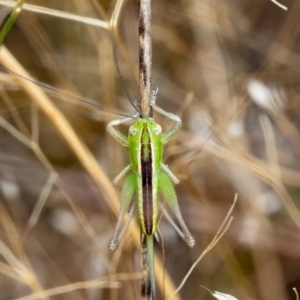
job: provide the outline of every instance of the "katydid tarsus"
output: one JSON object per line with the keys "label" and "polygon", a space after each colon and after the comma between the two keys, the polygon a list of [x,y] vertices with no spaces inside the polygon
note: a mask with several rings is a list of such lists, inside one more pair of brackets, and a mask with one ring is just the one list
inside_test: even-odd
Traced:
{"label": "katydid tarsus", "polygon": [[[151,98],[151,106],[153,110],[174,122],[175,126],[163,133],[160,125],[151,118],[142,117],[138,114],[131,118],[126,118],[114,120],[109,123],[107,127],[108,132],[119,142],[124,146],[128,148],[130,160],[130,164],[124,168],[114,181],[116,183],[123,179],[125,179],[122,189],[120,211],[115,230],[112,238],[109,244],[109,248],[113,251],[118,247],[122,233],[122,222],[126,213],[130,209],[130,214],[132,215],[136,205],[137,206],[142,242],[146,243],[151,285],[151,293],[155,295],[155,279],[153,243],[158,233],[158,221],[160,209],[159,194],[162,195],[168,206],[176,217],[183,237],[189,247],[195,246],[195,240],[188,229],[181,214],[174,186],[180,182],[169,168],[162,160],[164,143],[165,145],[181,127],[181,120],[177,115],[167,112],[156,105],[157,90],[153,90]],[[129,127],[128,133],[128,137],[114,127],[133,121],[135,122]],[[137,203],[133,203],[133,197],[136,192],[137,196]]]}

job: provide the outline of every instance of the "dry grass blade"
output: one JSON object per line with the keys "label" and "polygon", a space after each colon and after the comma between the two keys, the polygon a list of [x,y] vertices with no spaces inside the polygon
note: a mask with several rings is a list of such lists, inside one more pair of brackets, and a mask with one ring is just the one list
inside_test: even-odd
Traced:
{"label": "dry grass blade", "polygon": [[288,8],[279,2],[275,0],[271,0],[273,3],[279,7],[284,10],[288,10]]}
{"label": "dry grass blade", "polygon": [[[108,24],[106,21],[98,20],[94,18],[87,17],[80,15],[73,14],[68,12],[64,12],[59,10],[52,9],[45,7],[36,5],[28,4],[24,4],[23,7],[24,10],[30,11],[35,13],[42,14],[55,17],[82,23],[84,24],[88,24],[93,26],[101,28],[108,29]],[[0,5],[6,6],[13,7],[16,5],[16,1],[6,0],[0,0]]]}
{"label": "dry grass blade", "polygon": [[42,288],[40,284],[38,279],[32,270],[31,266],[23,250],[23,247],[20,242],[20,237],[19,237],[15,227],[8,215],[8,213],[1,203],[0,206],[1,222],[7,233],[16,252],[21,258],[19,259],[7,245],[0,239],[0,252],[3,257],[8,263],[9,267],[4,265],[3,273],[13,278],[18,277],[17,280],[27,285],[33,292],[37,292],[41,294],[45,299],[49,299]]}
{"label": "dry grass blade", "polygon": [[110,22],[110,27],[114,29],[116,29],[118,24],[118,22],[120,18],[121,12],[125,4],[125,0],[118,0],[115,5],[114,8],[114,9],[111,15]]}
{"label": "dry grass blade", "polygon": [[51,172],[49,177],[42,191],[31,215],[28,221],[28,226],[25,235],[26,236],[30,230],[34,229],[33,228],[37,223],[40,218],[40,214],[41,214],[43,208],[44,208],[52,189],[55,184],[57,179],[58,179],[58,174],[54,172]]}
{"label": "dry grass blade", "polygon": [[294,286],[293,290],[296,296],[296,300],[299,300],[299,295],[297,290]]}
{"label": "dry grass blade", "polygon": [[0,115],[0,126],[5,129],[9,132],[18,140],[25,145],[30,148],[32,144],[31,143],[29,139],[21,133],[9,123],[2,117]]}
{"label": "dry grass blade", "polygon": [[54,296],[68,293],[73,292],[77,290],[98,289],[105,288],[109,288],[113,289],[115,288],[119,288],[120,286],[119,282],[107,281],[106,281],[99,279],[100,280],[95,280],[79,282],[74,283],[67,285],[57,287],[50,289],[44,290],[40,292],[33,293],[27,296],[21,297],[14,300],[36,300],[43,299],[45,296],[50,297]]}
{"label": "dry grass blade", "polygon": [[173,296],[179,292],[182,288],[190,276],[193,271],[204,257],[207,254],[212,250],[221,239],[227,231],[231,224],[233,219],[233,217],[231,217],[232,212],[236,204],[238,196],[236,194],[233,201],[233,202],[226,215],[216,234],[215,234],[213,238],[209,244],[202,252],[195,262],[193,264],[185,276],[180,284],[176,289],[171,295],[166,298],[169,299],[174,299]]}

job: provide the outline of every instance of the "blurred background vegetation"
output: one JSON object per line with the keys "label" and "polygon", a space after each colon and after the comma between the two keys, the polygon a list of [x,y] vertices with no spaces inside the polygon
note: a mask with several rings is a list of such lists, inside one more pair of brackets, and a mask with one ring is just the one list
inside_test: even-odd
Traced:
{"label": "blurred background vegetation", "polygon": [[[238,197],[233,223],[221,241],[197,266],[180,292],[181,299],[213,299],[202,286],[233,295],[239,299],[283,300],[296,299],[293,287],[300,289],[300,189],[300,134],[299,69],[300,1],[286,0],[287,12],[268,0],[203,1],[197,0],[174,0],[170,1],[153,1],[153,87],[159,87],[158,105],[182,117],[183,128],[166,147],[165,160],[182,182],[176,187],[184,218],[198,242],[193,250],[188,249],[163,217],[160,223],[161,241],[156,248],[168,274],[177,286],[193,263],[209,243],[223,221],[236,193]],[[18,299],[39,292],[40,299],[139,299],[139,281],[131,275],[139,271],[139,248],[132,244],[128,235],[116,254],[109,253],[107,246],[117,220],[108,200],[113,197],[95,183],[61,135],[51,120],[45,117],[12,75],[2,71],[0,75],[0,239],[0,300]],[[115,45],[108,30],[74,21],[23,10],[4,44],[33,77],[68,93],[84,97],[103,108],[95,109],[63,95],[48,92],[49,97],[69,121],[80,139],[93,153],[108,178],[113,179],[128,162],[127,152],[104,131],[108,121],[119,117],[104,110],[110,109],[129,114],[134,114],[117,71],[113,51],[115,47],[122,76],[132,98],[139,98],[138,76],[137,1],[73,0],[31,1],[26,2],[108,22],[118,7],[122,8],[117,18]],[[113,283],[119,273],[128,274],[119,289],[107,288],[77,290],[75,286],[54,296],[42,292],[48,289],[96,279]],[[156,116],[165,128],[172,125],[162,117]],[[7,14],[7,8],[0,6],[2,19]],[[25,145],[20,135],[32,143]],[[164,299],[162,289],[156,299]]]}

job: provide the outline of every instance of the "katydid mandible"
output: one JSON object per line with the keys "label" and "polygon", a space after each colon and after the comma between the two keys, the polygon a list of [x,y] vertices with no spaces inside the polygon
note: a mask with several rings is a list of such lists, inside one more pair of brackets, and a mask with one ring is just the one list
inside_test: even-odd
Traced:
{"label": "katydid mandible", "polygon": [[[124,168],[122,172],[115,178],[114,184],[125,178],[121,193],[120,211],[113,236],[109,244],[109,248],[113,251],[117,248],[125,228],[121,229],[124,216],[128,210],[131,218],[137,206],[142,239],[146,242],[151,286],[151,294],[155,294],[154,256],[153,249],[154,236],[157,240],[158,225],[158,221],[160,210],[158,195],[161,194],[169,207],[176,217],[180,228],[179,232],[189,247],[195,246],[195,240],[188,229],[181,214],[173,183],[178,185],[179,181],[166,164],[162,162],[163,150],[163,146],[171,139],[181,126],[181,119],[176,115],[165,111],[156,105],[157,89],[152,92],[151,101],[151,107],[155,111],[175,122],[175,126],[163,133],[160,125],[155,122],[152,118],[143,117],[138,114],[131,118],[126,118],[114,120],[109,123],[107,127],[108,132],[119,142],[129,150],[130,164]],[[134,120],[134,123],[129,127],[128,138],[114,127]],[[137,193],[137,203],[133,203],[132,199],[135,193]],[[162,212],[167,211],[161,206]]]}

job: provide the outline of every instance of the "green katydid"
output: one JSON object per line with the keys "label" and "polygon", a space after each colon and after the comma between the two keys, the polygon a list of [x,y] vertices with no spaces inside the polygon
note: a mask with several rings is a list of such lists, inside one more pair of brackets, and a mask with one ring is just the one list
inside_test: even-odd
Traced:
{"label": "green katydid", "polygon": [[[163,147],[174,135],[178,131],[181,126],[181,119],[176,115],[165,111],[156,105],[157,90],[152,92],[151,103],[151,107],[155,111],[175,122],[175,126],[169,130],[163,133],[160,125],[155,122],[152,118],[143,117],[138,114],[131,118],[126,118],[114,120],[109,123],[107,127],[108,132],[119,142],[129,150],[130,164],[124,168],[122,172],[115,178],[114,183],[118,183],[121,179],[126,178],[122,188],[120,210],[115,230],[112,238],[109,244],[109,248],[113,251],[118,247],[123,230],[121,230],[122,223],[124,216],[131,206],[130,215],[132,216],[137,204],[142,240],[146,243],[151,286],[151,294],[155,295],[154,254],[153,249],[154,237],[157,239],[159,213],[160,209],[158,194],[162,195],[169,207],[176,217],[180,228],[180,233],[189,247],[195,246],[195,240],[188,229],[181,214],[173,184],[178,184],[179,181],[166,164],[162,162]],[[114,127],[134,120],[134,123],[129,127],[128,138]],[[137,194],[137,203],[133,203],[132,199],[135,193]],[[161,206],[162,212],[166,210]]]}

